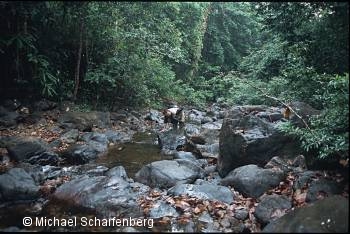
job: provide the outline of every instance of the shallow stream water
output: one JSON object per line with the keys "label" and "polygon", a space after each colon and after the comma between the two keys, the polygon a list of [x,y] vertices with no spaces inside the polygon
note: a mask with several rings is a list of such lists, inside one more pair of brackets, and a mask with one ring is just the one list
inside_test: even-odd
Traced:
{"label": "shallow stream water", "polygon": [[[84,227],[80,226],[74,227],[63,227],[53,226],[44,228],[36,227],[27,227],[23,226],[23,217],[31,217],[34,221],[36,217],[40,217],[64,219],[68,219],[86,217],[96,217],[95,211],[78,207],[74,207],[63,202],[52,200],[39,199],[38,201],[15,204],[8,206],[0,207],[0,228],[14,227],[35,231],[121,231],[119,229],[108,227]],[[109,148],[108,152],[104,155],[100,157],[93,163],[111,168],[117,166],[123,166],[127,173],[128,177],[134,178],[137,171],[141,169],[141,167],[154,161],[169,159],[171,159],[161,155],[157,140],[157,136],[155,134],[148,132],[135,133],[131,142],[118,144]],[[166,231],[170,227],[160,227],[155,226],[152,230],[139,230],[142,231]]]}
{"label": "shallow stream water", "polygon": [[127,173],[128,177],[134,178],[137,171],[141,169],[143,166],[152,162],[171,158],[161,155],[157,140],[157,136],[150,132],[141,132],[135,134],[131,142],[119,144],[110,148],[107,154],[97,159],[96,163],[107,167],[112,168],[116,166],[123,166]]}

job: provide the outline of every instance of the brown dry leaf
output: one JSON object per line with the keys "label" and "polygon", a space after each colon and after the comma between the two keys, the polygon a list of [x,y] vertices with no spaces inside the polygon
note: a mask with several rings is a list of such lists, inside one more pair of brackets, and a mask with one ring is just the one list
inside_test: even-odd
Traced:
{"label": "brown dry leaf", "polygon": [[272,218],[277,218],[281,217],[285,214],[285,210],[280,209],[276,209],[272,212],[271,217]]}
{"label": "brown dry leaf", "polygon": [[244,202],[241,197],[240,200],[237,200],[233,202],[237,205],[245,204],[245,200]]}
{"label": "brown dry leaf", "polygon": [[166,216],[164,217],[161,218],[163,219],[158,220],[157,223],[164,224],[168,224],[170,222],[170,218]]}
{"label": "brown dry leaf", "polygon": [[215,202],[214,201],[213,207],[217,209],[226,209],[227,207],[227,206],[221,203]]}
{"label": "brown dry leaf", "polygon": [[206,206],[202,204],[198,204],[197,208],[198,206],[198,210],[199,208],[201,213],[202,212],[208,209],[207,208]]}
{"label": "brown dry leaf", "polygon": [[158,197],[162,194],[160,192],[156,191],[152,191],[150,194],[151,197]]}
{"label": "brown dry leaf", "polygon": [[349,159],[344,160],[346,159],[342,159],[340,160],[339,161],[339,162],[341,165],[345,167],[348,166],[349,160]]}
{"label": "brown dry leaf", "polygon": [[236,209],[237,206],[234,204],[232,204],[227,208],[232,211]]}
{"label": "brown dry leaf", "polygon": [[247,199],[246,201],[246,205],[245,203],[246,207],[250,208],[255,205],[253,203],[250,199]]}
{"label": "brown dry leaf", "polygon": [[253,223],[252,224],[250,230],[251,228],[251,232],[256,233],[257,233],[261,232],[261,228],[260,223],[255,222]]}
{"label": "brown dry leaf", "polygon": [[217,210],[215,213],[215,215],[219,218],[223,218],[225,216],[226,212],[223,210]]}
{"label": "brown dry leaf", "polygon": [[305,192],[301,192],[301,190],[299,189],[297,189],[294,194],[294,200],[299,204],[304,203],[306,198],[307,193]]}
{"label": "brown dry leaf", "polygon": [[185,224],[191,221],[190,220],[190,219],[191,218],[182,216],[177,219],[177,220],[179,224]]}
{"label": "brown dry leaf", "polygon": [[183,210],[188,209],[190,206],[188,203],[182,200],[178,200],[177,202],[176,200],[175,207],[178,208],[179,208]]}
{"label": "brown dry leaf", "polygon": [[145,201],[154,201],[154,199],[152,197],[146,196],[145,197]]}
{"label": "brown dry leaf", "polygon": [[209,206],[210,204],[210,202],[206,200],[204,200],[203,203],[205,206]]}
{"label": "brown dry leaf", "polygon": [[193,211],[194,214],[198,214],[201,213],[201,209],[199,207],[195,207]]}
{"label": "brown dry leaf", "polygon": [[208,212],[212,212],[214,210],[211,204],[210,203],[207,207]]}
{"label": "brown dry leaf", "polygon": [[143,209],[144,213],[145,214],[149,214],[150,210],[150,208],[148,207],[146,207]]}
{"label": "brown dry leaf", "polygon": [[287,195],[291,194],[291,190],[292,191],[289,187],[284,189],[281,191],[282,196],[283,195]]}
{"label": "brown dry leaf", "polygon": [[172,205],[176,204],[175,203],[175,201],[172,197],[168,197],[164,200],[166,200],[166,202]]}

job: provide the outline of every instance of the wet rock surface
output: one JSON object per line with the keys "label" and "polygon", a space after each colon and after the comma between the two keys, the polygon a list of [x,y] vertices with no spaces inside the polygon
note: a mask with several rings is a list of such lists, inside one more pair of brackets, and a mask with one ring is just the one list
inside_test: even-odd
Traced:
{"label": "wet rock surface", "polygon": [[332,180],[324,179],[326,178],[320,178],[322,179],[315,180],[310,183],[308,191],[306,197],[306,202],[313,202],[318,200],[318,196],[328,196],[336,194],[340,194],[343,190],[342,185]]}
{"label": "wet rock surface", "polygon": [[196,164],[190,161],[181,159],[174,160],[169,160],[157,161],[147,165],[141,168],[141,170],[136,173],[135,180],[141,183],[143,183],[152,187],[169,188],[179,183],[190,183],[194,182],[198,178],[202,178],[204,173],[203,169]]}
{"label": "wet rock surface", "polygon": [[220,134],[220,152],[218,160],[218,170],[221,176],[226,176],[231,170],[243,165],[252,164],[263,166],[273,157],[279,155],[295,155],[301,153],[295,141],[281,133],[278,129],[278,124],[268,122],[256,116],[249,115],[245,115],[244,112],[236,111],[231,115],[224,119]]}
{"label": "wet rock surface", "polygon": [[61,160],[58,154],[53,152],[44,152],[38,155],[34,156],[33,156],[23,162],[27,162],[32,164],[45,165],[58,165],[60,160]]}
{"label": "wet rock surface", "polygon": [[262,224],[266,224],[277,218],[281,217],[282,216],[286,213],[286,211],[292,208],[292,204],[291,199],[287,198],[289,197],[273,194],[275,195],[268,195],[262,198],[255,210],[254,214],[259,220]]}
{"label": "wet rock surface", "polygon": [[17,161],[22,161],[26,159],[28,159],[33,156],[39,155],[43,153],[48,150],[48,147],[46,143],[40,139],[34,138],[32,137],[22,138],[13,137],[15,138],[11,139],[9,145],[6,147],[10,157]]}
{"label": "wet rock surface", "polygon": [[7,173],[0,175],[0,200],[5,201],[28,200],[34,199],[39,197],[39,188],[32,177],[24,169],[20,168],[11,168]]}
{"label": "wet rock surface", "polygon": [[112,176],[90,176],[84,175],[68,182],[59,187],[53,195],[55,199],[63,200],[70,203],[87,208],[91,208],[96,210],[103,215],[112,216],[119,216],[121,215],[131,217],[137,217],[143,214],[136,200],[149,189],[147,186],[137,183],[132,182],[117,173],[110,173]]}
{"label": "wet rock surface", "polygon": [[79,130],[77,129],[72,129],[62,135],[60,138],[61,142],[64,142],[70,144],[74,143],[78,140],[79,134]]}
{"label": "wet rock surface", "polygon": [[194,154],[190,152],[180,151],[176,151],[174,157],[176,159],[186,159],[191,161],[195,161],[197,159]]}
{"label": "wet rock surface", "polygon": [[306,232],[315,233],[341,233],[348,232],[349,225],[348,221],[349,217],[349,211],[348,207],[349,203],[348,199],[340,196],[333,196],[316,202],[306,207],[298,208],[290,212],[278,219],[272,222],[266,226],[263,230],[263,232],[268,233],[278,232],[281,233],[308,233]]}
{"label": "wet rock surface", "polygon": [[120,142],[126,142],[131,141],[132,135],[132,134],[124,132],[111,130],[107,130],[105,133],[106,136],[109,142],[113,143]]}
{"label": "wet rock surface", "polygon": [[66,112],[57,120],[60,124],[60,126],[65,128],[72,129],[76,128],[80,130],[81,131],[91,131],[92,127],[95,125],[101,128],[107,127],[111,127],[110,113],[108,112],[98,112],[94,111],[96,112]]}
{"label": "wet rock surface", "polygon": [[260,196],[269,189],[277,186],[284,179],[286,175],[281,170],[271,169],[266,169],[260,168],[256,165],[251,164],[237,168],[229,173],[228,175],[221,180],[220,184],[226,186],[230,185],[234,187],[238,191],[244,195],[250,197],[258,198]]}
{"label": "wet rock surface", "polygon": [[174,207],[163,201],[156,202],[150,210],[149,217],[154,218],[161,218],[166,216],[175,217],[179,216],[179,215]]}
{"label": "wet rock surface", "polygon": [[66,159],[67,162],[74,164],[82,164],[87,163],[97,158],[99,154],[105,152],[107,149],[107,145],[104,145],[97,142],[90,142],[87,144],[77,144],[72,146],[65,151],[62,155],[62,157]]}
{"label": "wet rock surface", "polygon": [[233,202],[234,196],[232,192],[226,187],[218,185],[208,184],[197,185],[195,184],[179,184],[168,190],[169,194],[180,195],[186,195],[184,194],[202,199],[214,200],[218,200],[229,204]]}
{"label": "wet rock surface", "polygon": [[176,150],[183,147],[183,145],[185,145],[186,138],[182,130],[175,130],[173,131],[167,131],[159,134],[158,137],[158,143],[162,149],[172,150]]}

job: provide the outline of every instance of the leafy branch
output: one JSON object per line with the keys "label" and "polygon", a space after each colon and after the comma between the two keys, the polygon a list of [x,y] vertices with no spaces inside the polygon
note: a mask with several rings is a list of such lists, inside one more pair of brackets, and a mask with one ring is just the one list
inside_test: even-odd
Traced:
{"label": "leafy branch", "polygon": [[257,90],[262,93],[263,97],[264,96],[280,103],[285,107],[287,108],[301,120],[307,129],[311,131],[311,130],[309,126],[306,121],[302,118],[302,116],[298,114],[296,110],[295,110],[289,105],[285,102],[276,97],[272,96],[267,93],[262,89],[254,85],[249,82],[247,82],[243,79],[239,78],[241,81]]}

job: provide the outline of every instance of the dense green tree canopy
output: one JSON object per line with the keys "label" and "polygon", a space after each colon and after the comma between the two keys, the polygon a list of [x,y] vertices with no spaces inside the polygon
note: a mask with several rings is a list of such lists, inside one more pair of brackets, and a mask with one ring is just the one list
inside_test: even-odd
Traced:
{"label": "dense green tree canopy", "polygon": [[251,84],[284,101],[300,100],[306,102],[323,111],[322,118],[313,121],[311,134],[299,129],[285,128],[291,133],[303,140],[305,147],[319,150],[321,156],[338,155],[348,158],[348,114],[349,10],[347,2],[149,2],[77,2],[55,1],[40,2],[14,1],[0,1],[0,61],[2,70],[0,92],[1,98],[39,98],[44,97],[59,101],[67,99],[96,108],[111,109],[125,105],[138,106],[160,106],[164,100],[172,100],[185,104],[202,106],[209,102],[225,102],[229,104],[275,104],[261,95]]}

